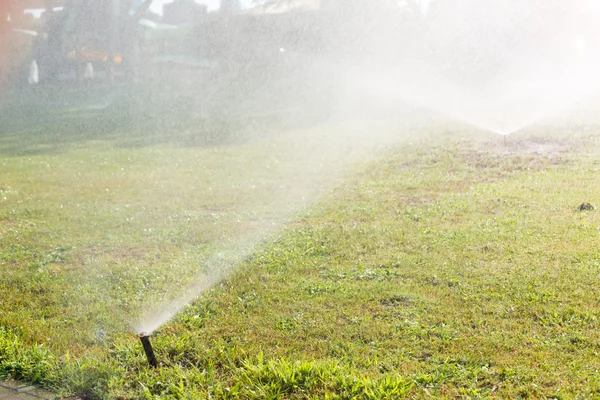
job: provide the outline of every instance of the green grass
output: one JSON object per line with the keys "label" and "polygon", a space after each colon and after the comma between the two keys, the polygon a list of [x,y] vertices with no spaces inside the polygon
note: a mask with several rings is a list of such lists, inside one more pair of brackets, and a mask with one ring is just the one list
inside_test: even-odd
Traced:
{"label": "green grass", "polygon": [[[266,135],[258,142],[233,137],[224,142],[207,142],[199,132],[160,133],[139,131],[112,121],[84,125],[85,118],[1,132],[0,138],[0,376],[28,380],[70,396],[90,398],[389,398],[404,397],[592,398],[600,394],[600,307],[600,251],[598,247],[599,211],[576,211],[582,201],[599,205],[600,134],[592,130],[577,132],[555,125],[517,134],[506,139],[445,122],[414,124],[361,124],[359,129],[387,130],[397,136],[396,144],[378,152],[377,158],[352,164],[343,180],[329,176],[316,204],[286,220],[287,208],[270,208],[274,197],[287,201],[298,196],[292,189],[279,191],[303,159],[293,157],[306,140],[351,128],[331,125],[280,135]],[[197,299],[152,336],[160,368],[147,367],[139,341],[127,328],[126,315],[188,283],[214,252],[227,247],[229,239],[264,230],[272,221],[286,228],[274,232],[237,265],[236,273]],[[303,179],[318,179],[322,169],[302,175]],[[271,168],[274,153],[284,167]]]}

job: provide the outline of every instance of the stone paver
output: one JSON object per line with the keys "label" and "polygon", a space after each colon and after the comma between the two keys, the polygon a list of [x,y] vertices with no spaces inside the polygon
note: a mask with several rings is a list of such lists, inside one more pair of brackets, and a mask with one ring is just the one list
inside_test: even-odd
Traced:
{"label": "stone paver", "polygon": [[46,400],[53,400],[58,398],[52,393],[34,386],[23,384],[22,382],[12,381],[0,381],[0,400],[37,400],[41,399]]}

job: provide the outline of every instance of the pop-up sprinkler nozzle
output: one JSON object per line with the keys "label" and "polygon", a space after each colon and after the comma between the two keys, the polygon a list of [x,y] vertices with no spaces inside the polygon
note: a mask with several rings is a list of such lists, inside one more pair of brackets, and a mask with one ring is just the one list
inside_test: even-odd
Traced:
{"label": "pop-up sprinkler nozzle", "polygon": [[152,347],[150,342],[149,335],[144,332],[143,332],[139,334],[139,337],[141,341],[146,355],[149,363],[152,367],[157,367],[157,361]]}

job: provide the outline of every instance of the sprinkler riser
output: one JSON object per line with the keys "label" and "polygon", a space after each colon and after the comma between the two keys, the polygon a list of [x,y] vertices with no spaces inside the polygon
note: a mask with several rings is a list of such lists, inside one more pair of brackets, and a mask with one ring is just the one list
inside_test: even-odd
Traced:
{"label": "sprinkler riser", "polygon": [[152,347],[149,339],[149,335],[145,333],[140,333],[139,337],[141,341],[149,364],[153,367],[157,367],[157,361]]}

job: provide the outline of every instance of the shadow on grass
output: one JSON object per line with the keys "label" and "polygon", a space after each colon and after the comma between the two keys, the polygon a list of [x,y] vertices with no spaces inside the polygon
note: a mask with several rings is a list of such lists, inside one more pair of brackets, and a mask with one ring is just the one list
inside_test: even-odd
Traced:
{"label": "shadow on grass", "polygon": [[114,107],[103,110],[86,110],[67,112],[63,111],[47,112],[30,112],[26,110],[3,112],[0,118],[0,155],[5,157],[60,153],[74,146],[81,146],[93,141],[101,141],[112,147],[135,148],[166,144],[178,146],[215,146],[242,140],[249,135],[243,134],[230,120],[218,126],[218,121],[194,121],[190,119],[174,120],[170,118],[159,119],[151,115],[135,115]]}
{"label": "shadow on grass", "polygon": [[103,102],[77,104],[72,100],[68,103],[50,100],[34,101],[4,102],[0,107],[0,155],[5,157],[60,153],[74,146],[82,146],[91,141],[101,141],[112,147],[135,148],[159,145],[188,146],[216,146],[242,142],[281,130],[284,124],[280,116],[274,115],[258,118],[242,118],[239,114],[229,110],[209,118],[199,118],[184,104],[172,104],[166,107],[156,105],[140,110],[132,100],[122,97],[115,99],[104,99]]}
{"label": "shadow on grass", "polygon": [[242,112],[233,104],[220,104],[217,112],[202,116],[193,108],[194,99],[183,97],[174,99],[172,92],[160,99],[141,104],[140,97],[133,95],[129,88],[55,88],[26,89],[0,103],[0,156],[19,156],[60,153],[74,146],[82,146],[91,141],[101,141],[115,148],[137,148],[160,145],[208,147],[243,143],[254,139],[273,135],[286,130],[311,126],[323,122],[327,117],[323,115],[314,115],[291,110],[249,115]]}

